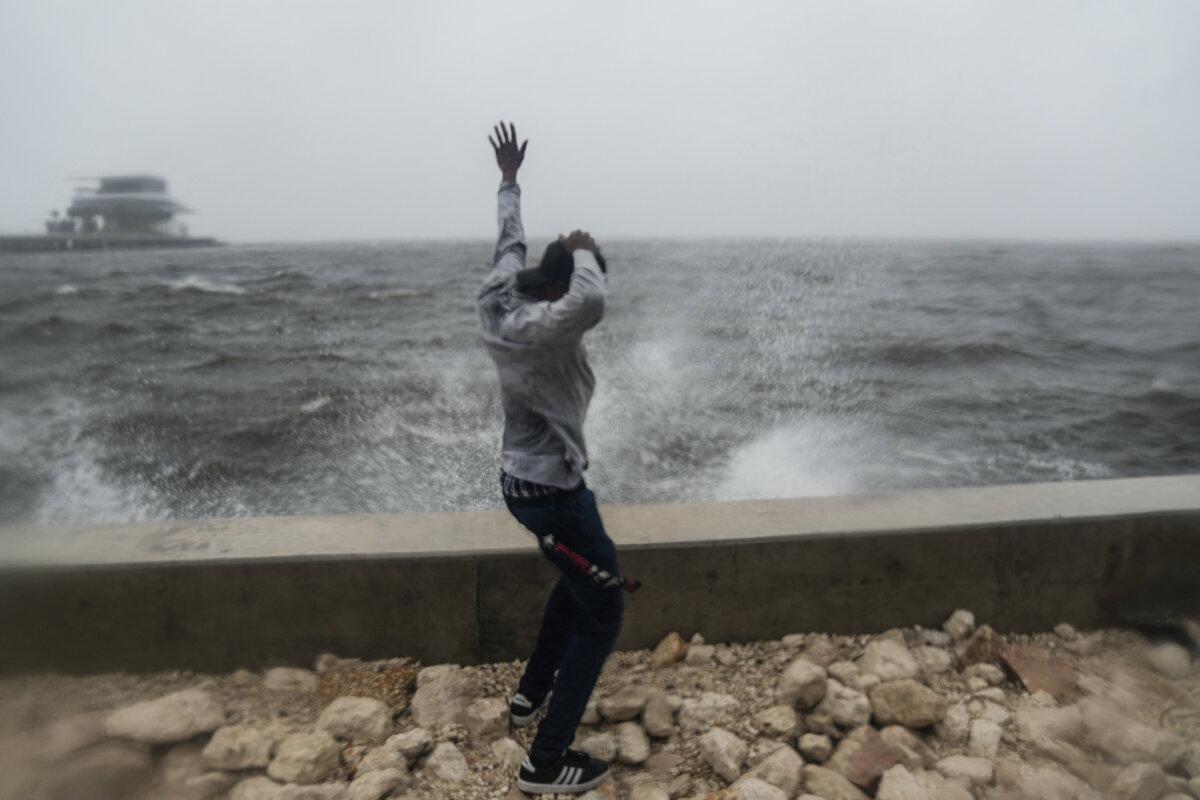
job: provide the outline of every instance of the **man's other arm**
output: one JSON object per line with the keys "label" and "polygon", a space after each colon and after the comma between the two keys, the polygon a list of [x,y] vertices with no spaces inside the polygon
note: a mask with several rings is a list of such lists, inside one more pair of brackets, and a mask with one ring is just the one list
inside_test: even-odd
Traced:
{"label": "man's other arm", "polygon": [[500,332],[504,339],[532,344],[548,344],[572,340],[596,325],[603,318],[607,291],[607,279],[591,250],[581,248],[573,251],[574,269],[568,290],[560,299],[523,306],[505,319]]}

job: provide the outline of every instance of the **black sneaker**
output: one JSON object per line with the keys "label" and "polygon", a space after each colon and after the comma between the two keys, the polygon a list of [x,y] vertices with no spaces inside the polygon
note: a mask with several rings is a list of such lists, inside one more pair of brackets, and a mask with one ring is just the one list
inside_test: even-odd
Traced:
{"label": "black sneaker", "polygon": [[522,727],[532,722],[536,714],[545,704],[548,696],[540,701],[535,703],[519,692],[510,700],[510,723],[515,727]]}
{"label": "black sneaker", "polygon": [[568,750],[564,755],[550,765],[535,767],[527,754],[520,768],[516,787],[527,794],[582,793],[598,786],[609,774],[609,764],[575,750]]}

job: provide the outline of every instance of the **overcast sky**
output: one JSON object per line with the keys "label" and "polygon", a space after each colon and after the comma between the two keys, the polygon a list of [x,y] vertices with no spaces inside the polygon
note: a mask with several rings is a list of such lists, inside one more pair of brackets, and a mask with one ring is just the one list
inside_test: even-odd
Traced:
{"label": "overcast sky", "polygon": [[32,230],[70,198],[70,175],[138,170],[163,174],[180,200],[198,210],[190,230],[236,241],[493,236],[496,168],[485,137],[496,118],[511,118],[531,141],[522,174],[527,229],[536,236],[581,225],[598,236],[704,235],[1193,238],[1200,236],[1200,2],[1057,2],[592,2],[217,2],[0,0],[0,231]]}

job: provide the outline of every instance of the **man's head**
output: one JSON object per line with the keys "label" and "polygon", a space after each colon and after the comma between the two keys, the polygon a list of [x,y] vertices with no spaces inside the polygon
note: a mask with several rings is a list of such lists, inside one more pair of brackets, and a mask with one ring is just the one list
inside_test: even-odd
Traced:
{"label": "man's head", "polygon": [[[568,239],[560,237],[547,246],[539,263],[536,267],[518,272],[516,277],[520,287],[523,292],[540,300],[552,302],[562,297],[568,290],[574,269],[574,260],[572,252],[567,245]],[[606,272],[606,262],[597,249],[593,251],[602,272]]]}

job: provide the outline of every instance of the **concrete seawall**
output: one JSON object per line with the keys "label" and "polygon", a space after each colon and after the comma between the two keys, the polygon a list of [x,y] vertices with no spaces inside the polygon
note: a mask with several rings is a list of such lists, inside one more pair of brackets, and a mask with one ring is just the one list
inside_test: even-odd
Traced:
{"label": "concrete seawall", "polygon": [[[862,633],[917,623],[935,627],[955,607],[973,608],[981,620],[1003,630],[1044,630],[1065,619],[1083,628],[1200,613],[1200,474],[1164,477],[911,491],[892,495],[608,507],[601,510],[621,553],[623,572],[641,579],[645,587],[628,600],[620,648],[651,647],[666,630],[701,631],[711,641],[748,641],[808,630]],[[186,668],[204,672],[310,662],[321,651],[370,658],[411,655],[427,663],[507,660],[527,655],[554,571],[535,551],[531,537],[503,511],[437,514],[357,515],[176,521],[78,529],[0,528],[0,673],[42,670],[77,672]]]}

